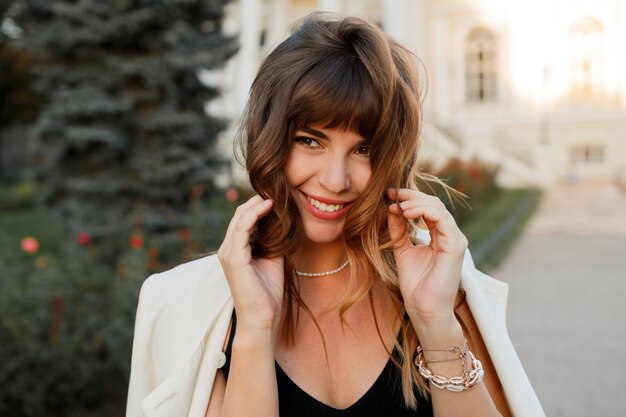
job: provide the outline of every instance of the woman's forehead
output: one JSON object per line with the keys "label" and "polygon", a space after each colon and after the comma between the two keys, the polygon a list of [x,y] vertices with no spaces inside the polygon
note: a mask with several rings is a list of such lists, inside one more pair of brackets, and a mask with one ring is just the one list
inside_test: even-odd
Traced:
{"label": "woman's forehead", "polygon": [[346,129],[342,127],[328,127],[323,125],[317,124],[311,124],[302,126],[296,129],[297,132],[304,132],[309,134],[317,138],[322,139],[328,139],[335,136],[344,136],[348,135],[357,137],[360,141],[366,141],[368,140],[358,132],[354,130]]}
{"label": "woman's forehead", "polygon": [[370,139],[373,133],[371,120],[367,120],[356,115],[350,115],[343,118],[325,119],[320,120],[310,119],[301,119],[296,122],[294,126],[295,130],[314,130],[322,134],[328,131],[336,131],[344,133],[354,133],[365,138]]}

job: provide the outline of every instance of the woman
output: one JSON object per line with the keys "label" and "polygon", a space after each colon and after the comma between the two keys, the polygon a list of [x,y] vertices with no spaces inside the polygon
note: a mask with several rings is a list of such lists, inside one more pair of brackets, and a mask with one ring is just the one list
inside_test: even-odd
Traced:
{"label": "woman", "polygon": [[[127,416],[368,416],[537,416],[544,415],[508,339],[499,308],[507,291],[476,271],[466,253],[467,241],[442,202],[415,189],[415,179],[420,178],[416,163],[421,110],[419,85],[413,55],[363,20],[315,14],[303,19],[296,31],[265,59],[253,84],[242,128],[246,166],[257,195],[238,208],[217,254],[148,278],[142,289],[137,316]],[[429,244],[415,243],[416,222],[428,229]],[[481,288],[500,294],[494,302]],[[468,303],[459,288],[462,275]]]}

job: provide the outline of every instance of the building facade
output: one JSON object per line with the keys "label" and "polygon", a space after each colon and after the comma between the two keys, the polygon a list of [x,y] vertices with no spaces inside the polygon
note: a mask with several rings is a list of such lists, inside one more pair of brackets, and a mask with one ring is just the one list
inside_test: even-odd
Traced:
{"label": "building facade", "polygon": [[236,120],[245,102],[248,90],[261,59],[288,34],[290,24],[314,10],[333,11],[361,17],[376,24],[414,51],[423,62],[426,93],[422,156],[436,166],[451,157],[474,158],[500,165],[500,182],[506,185],[537,184],[545,187],[567,178],[623,178],[626,174],[626,0],[525,0],[344,0],[239,0],[231,4],[224,30],[240,33],[241,51],[222,74],[205,74],[224,89],[224,100],[211,104],[208,110]]}

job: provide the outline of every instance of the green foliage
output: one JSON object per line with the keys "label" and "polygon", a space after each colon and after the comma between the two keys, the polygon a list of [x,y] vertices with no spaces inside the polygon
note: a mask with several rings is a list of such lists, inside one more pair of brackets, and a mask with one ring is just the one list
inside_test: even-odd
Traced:
{"label": "green foliage", "polygon": [[36,119],[43,104],[43,96],[32,90],[32,76],[30,72],[33,62],[33,58],[25,51],[15,49],[6,44],[0,44],[0,126],[4,126],[14,124],[20,124],[31,123]]}
{"label": "green foliage", "polygon": [[20,253],[15,243],[3,239],[0,244],[0,360],[4,364],[0,369],[0,415],[19,416],[63,415],[68,409],[85,409],[96,405],[109,394],[109,388],[116,385],[126,386],[132,338],[132,326],[139,287],[147,272],[141,251],[133,250],[125,259],[125,273],[120,273],[100,262],[96,251],[91,246],[79,247],[71,244],[64,248],[60,256]]}
{"label": "green foliage", "polygon": [[23,181],[11,186],[0,184],[0,233],[6,238],[17,242],[25,236],[35,236],[39,242],[43,251],[57,252],[67,237],[62,221],[56,213],[42,207],[39,203],[40,188],[33,181]]}
{"label": "green foliage", "polygon": [[23,210],[4,212],[0,212],[0,229],[3,235],[13,236],[16,242],[24,236],[36,236],[41,246],[42,250],[46,251],[57,252],[64,241],[67,237],[61,221],[55,213],[42,208],[36,208]]}
{"label": "green foliage", "polygon": [[[217,250],[225,235],[229,222],[233,215],[237,205],[243,203],[238,196],[246,193],[244,191],[231,188],[224,193],[215,193],[209,196],[198,195],[191,200],[189,208],[192,220],[191,237],[193,241],[200,242],[202,246],[197,249],[202,252]],[[234,193],[233,197],[229,200],[226,194]],[[194,189],[199,193],[199,188]]]}
{"label": "green foliage", "polygon": [[456,196],[452,193],[448,193],[441,187],[432,187],[431,183],[419,188],[424,191],[437,196],[444,202],[453,215],[458,225],[462,225],[473,217],[473,211],[488,206],[501,191],[500,187],[496,183],[498,167],[487,166],[477,161],[466,162],[453,157],[440,171],[435,173],[436,177],[442,180],[454,190],[466,196],[466,198]]}
{"label": "green foliage", "polygon": [[[0,363],[0,415],[14,417],[84,415],[88,412],[97,414],[106,406],[112,407],[111,415],[118,415],[123,407],[129,373],[135,313],[140,285],[147,276],[217,248],[223,237],[227,223],[239,202],[240,191],[234,189],[207,195],[202,187],[194,187],[188,210],[193,221],[192,229],[181,228],[168,238],[166,246],[140,226],[95,245],[88,234],[79,234],[70,243],[66,235],[46,236],[55,216],[45,209],[35,205],[24,210],[0,216]],[[20,242],[28,234],[40,243],[31,255],[20,249]],[[110,248],[125,247],[121,254]],[[2,226],[20,223],[19,227],[6,228]]]}
{"label": "green foliage", "polygon": [[493,199],[490,204],[482,208],[474,210],[470,218],[463,226],[463,231],[466,236],[472,245],[478,245],[486,239],[505,221],[510,214],[529,191],[526,189],[505,189],[498,193]]}
{"label": "green foliage", "polygon": [[27,208],[32,207],[37,204],[37,196],[38,186],[32,181],[23,181],[11,186],[0,184],[0,210],[10,210]]}
{"label": "green foliage", "polygon": [[[470,242],[470,250],[480,252],[480,247],[488,242],[498,231],[502,227],[508,227],[502,237],[492,244],[494,250],[489,250],[484,259],[475,259],[480,270],[488,272],[497,268],[504,259],[514,243],[522,232],[524,227],[535,212],[541,200],[542,192],[534,188],[526,188],[522,189],[502,189],[488,205],[472,213],[471,218],[460,227]],[[516,213],[520,208],[524,209],[520,214]],[[511,221],[510,225],[502,226]]]}
{"label": "green foliage", "polygon": [[499,187],[496,182],[499,167],[486,165],[476,161],[465,161],[453,158],[435,175],[454,190],[467,196],[463,199],[456,198],[452,193],[450,197],[442,187],[420,187],[437,196],[446,203],[462,231],[469,241],[469,247],[479,268],[488,271],[498,266],[523,229],[526,222],[531,216],[537,206],[542,193],[535,189],[508,189]]}
{"label": "green foliage", "polygon": [[216,174],[228,166],[214,150],[214,140],[226,121],[207,116],[204,111],[205,104],[219,93],[218,89],[202,85],[197,76],[198,70],[219,68],[236,50],[234,39],[224,37],[220,28],[225,0],[170,1],[110,0],[32,0],[23,2],[13,17],[24,35],[11,43],[14,48],[20,47],[38,57],[38,65],[34,68],[36,90],[47,97],[47,103],[35,124],[37,180],[46,185],[43,200],[57,211],[68,225],[71,236],[84,231],[95,240],[104,241],[138,227],[166,247],[180,228],[191,228],[193,220],[188,210],[192,186],[204,185],[207,195],[219,191],[212,182]]}

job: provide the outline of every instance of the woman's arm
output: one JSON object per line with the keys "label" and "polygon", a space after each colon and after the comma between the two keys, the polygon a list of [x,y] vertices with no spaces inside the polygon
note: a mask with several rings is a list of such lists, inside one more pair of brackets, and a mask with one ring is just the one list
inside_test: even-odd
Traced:
{"label": "woman's arm", "polygon": [[[439,351],[455,346],[463,346],[465,339],[461,327],[454,314],[454,302],[459,286],[463,259],[468,242],[444,204],[437,198],[415,190],[401,189],[388,191],[388,195],[395,202],[389,206],[390,215],[388,224],[391,236],[394,240],[394,256],[398,270],[400,290],[402,294],[406,311],[410,318],[424,352],[427,367],[433,374],[448,378],[456,376],[468,376],[462,362],[451,352]],[[483,383],[479,381],[471,388],[458,393],[439,388],[430,383],[434,415],[438,417],[501,417]],[[421,218],[430,231],[431,240],[429,245],[414,245],[409,239],[405,225],[405,220],[414,221]],[[470,365],[470,360],[465,357],[466,367]]]}
{"label": "woman's arm", "polygon": [[218,371],[209,402],[206,417],[250,416],[269,417],[278,417],[278,394],[275,369],[273,336],[271,332],[265,333],[243,329],[238,325],[236,334],[233,341],[230,370],[227,381],[222,371]]}
{"label": "woman's arm", "polygon": [[218,256],[228,282],[233,298],[237,319],[237,326],[232,348],[229,373],[227,382],[222,373],[212,392],[207,414],[212,417],[238,417],[243,416],[278,417],[278,393],[276,380],[274,354],[275,341],[282,304],[284,273],[283,258],[268,259],[252,257],[249,241],[251,233],[257,221],[271,210],[272,202],[255,196],[242,205],[238,207],[229,225],[224,241],[218,251]]}
{"label": "woman's arm", "polygon": [[[435,387],[431,384],[431,394],[434,416],[457,417],[469,417],[478,416],[501,417],[483,382],[479,382],[473,388],[460,392],[453,392]],[[444,324],[428,327],[413,324],[416,329],[421,346],[427,349],[445,349],[452,346],[461,346],[465,341],[461,326],[454,317],[449,324]],[[428,364],[428,368],[433,374],[443,376],[447,378],[463,375],[463,366],[461,360],[451,360],[455,355],[450,352],[427,351],[423,354]],[[468,359],[465,366],[471,366]],[[443,359],[445,362],[435,362]]]}

